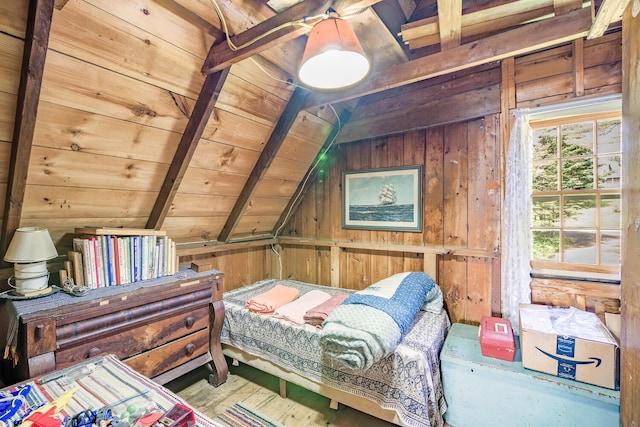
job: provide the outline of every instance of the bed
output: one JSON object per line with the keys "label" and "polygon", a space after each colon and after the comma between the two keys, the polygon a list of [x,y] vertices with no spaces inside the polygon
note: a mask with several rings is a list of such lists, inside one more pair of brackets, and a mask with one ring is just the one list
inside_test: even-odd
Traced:
{"label": "bed", "polygon": [[[301,295],[316,289],[320,289],[330,294],[352,291],[289,280],[268,279],[225,293],[217,308],[218,312],[212,321],[212,338],[220,342],[223,354],[236,361],[243,362],[280,378],[280,394],[286,397],[286,383],[291,382],[331,399],[331,406],[336,409],[338,402],[398,425],[439,427],[444,425],[443,416],[446,409],[440,377],[439,354],[450,325],[449,319],[444,309],[438,313],[419,311],[394,351],[365,370],[349,370],[335,369],[319,349],[320,330],[310,325],[297,326],[286,320],[250,312],[245,307],[247,301],[279,284],[299,289]],[[226,376],[226,360],[214,356],[214,365],[219,376]],[[218,378],[213,381],[221,382],[225,378]],[[224,312],[224,321],[220,318]]]}

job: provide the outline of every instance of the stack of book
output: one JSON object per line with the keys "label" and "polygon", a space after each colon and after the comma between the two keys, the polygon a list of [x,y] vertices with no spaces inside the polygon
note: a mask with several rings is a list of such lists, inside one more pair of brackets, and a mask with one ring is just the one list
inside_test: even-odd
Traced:
{"label": "stack of book", "polygon": [[175,243],[168,237],[164,231],[141,229],[93,228],[76,228],[75,233],[82,235],[73,239],[73,250],[68,253],[73,278],[77,285],[95,288],[120,285],[174,274],[177,270],[178,266]]}

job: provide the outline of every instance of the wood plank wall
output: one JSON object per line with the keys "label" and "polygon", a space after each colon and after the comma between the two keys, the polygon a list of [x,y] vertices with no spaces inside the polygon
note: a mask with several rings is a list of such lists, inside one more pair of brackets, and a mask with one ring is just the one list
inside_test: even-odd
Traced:
{"label": "wood plank wall", "polygon": [[[523,108],[547,105],[581,97],[621,93],[621,32],[615,32],[593,41],[581,41],[514,59],[512,67],[503,67],[501,75],[501,99],[495,99],[495,113],[473,118],[475,108],[473,93],[484,93],[480,89],[494,81],[495,74],[486,74],[483,79],[478,73],[495,73],[498,68],[486,67],[445,82],[457,97],[467,87],[466,101],[448,115],[440,111],[426,128],[337,146],[322,164],[315,182],[309,185],[302,203],[282,235],[309,238],[307,246],[281,245],[279,249],[283,277],[330,285],[332,272],[331,251],[339,251],[339,271],[334,272],[343,288],[361,289],[394,272],[423,269],[422,255],[366,249],[367,244],[425,245],[450,249],[450,253],[439,258],[438,275],[452,321],[475,323],[485,314],[500,313],[500,243],[503,175],[501,167],[506,151],[508,136],[510,114],[509,107]],[[423,165],[423,225],[421,233],[348,230],[341,227],[342,172],[416,164]],[[616,312],[619,308],[620,288],[616,286],[534,279],[532,286],[534,303],[572,305],[598,312]],[[231,289],[247,282],[245,251],[225,259],[225,265],[233,271],[243,271],[244,277],[231,277],[224,288]],[[256,276],[280,277],[280,261],[267,247],[264,252],[264,264],[269,271]],[[362,243],[363,249],[313,246],[313,239]],[[411,99],[434,96],[434,88],[423,82]],[[428,118],[434,103],[424,103],[424,116]],[[420,105],[416,102],[412,115],[420,116]],[[383,101],[373,100],[370,111]],[[575,49],[583,49],[582,55],[575,55]],[[469,88],[469,79],[479,82]],[[584,61],[574,61],[574,56],[581,56]],[[394,105],[394,100],[385,100],[386,105]],[[445,106],[448,94],[441,94]],[[510,93],[515,99],[510,103],[507,98]]]}
{"label": "wood plank wall", "polygon": [[638,262],[640,251],[639,227],[634,226],[640,219],[640,143],[640,69],[640,18],[632,15],[632,7],[628,6],[623,18],[624,77],[625,98],[623,102],[623,141],[635,141],[636,143],[623,144],[623,192],[622,196],[623,224],[634,224],[623,229],[622,261],[625,265],[622,278],[622,300],[623,304],[622,317],[620,373],[621,401],[621,427],[640,426],[640,411],[637,406],[640,399],[640,334],[637,328],[640,321],[640,266]]}

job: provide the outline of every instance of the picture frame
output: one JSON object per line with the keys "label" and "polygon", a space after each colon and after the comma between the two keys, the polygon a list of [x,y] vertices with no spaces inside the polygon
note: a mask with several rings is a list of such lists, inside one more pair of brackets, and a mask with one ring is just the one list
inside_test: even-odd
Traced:
{"label": "picture frame", "polygon": [[342,228],[399,231],[421,231],[422,207],[421,203],[422,187],[422,175],[421,166],[400,167],[349,172],[343,172],[343,203]]}

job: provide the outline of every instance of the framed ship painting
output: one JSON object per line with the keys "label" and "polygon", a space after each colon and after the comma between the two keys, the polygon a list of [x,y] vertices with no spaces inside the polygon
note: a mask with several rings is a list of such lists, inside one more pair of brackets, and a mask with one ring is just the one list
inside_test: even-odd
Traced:
{"label": "framed ship painting", "polygon": [[421,189],[422,175],[420,166],[405,167],[349,172],[343,172],[343,228],[389,230],[412,231],[421,231]]}

